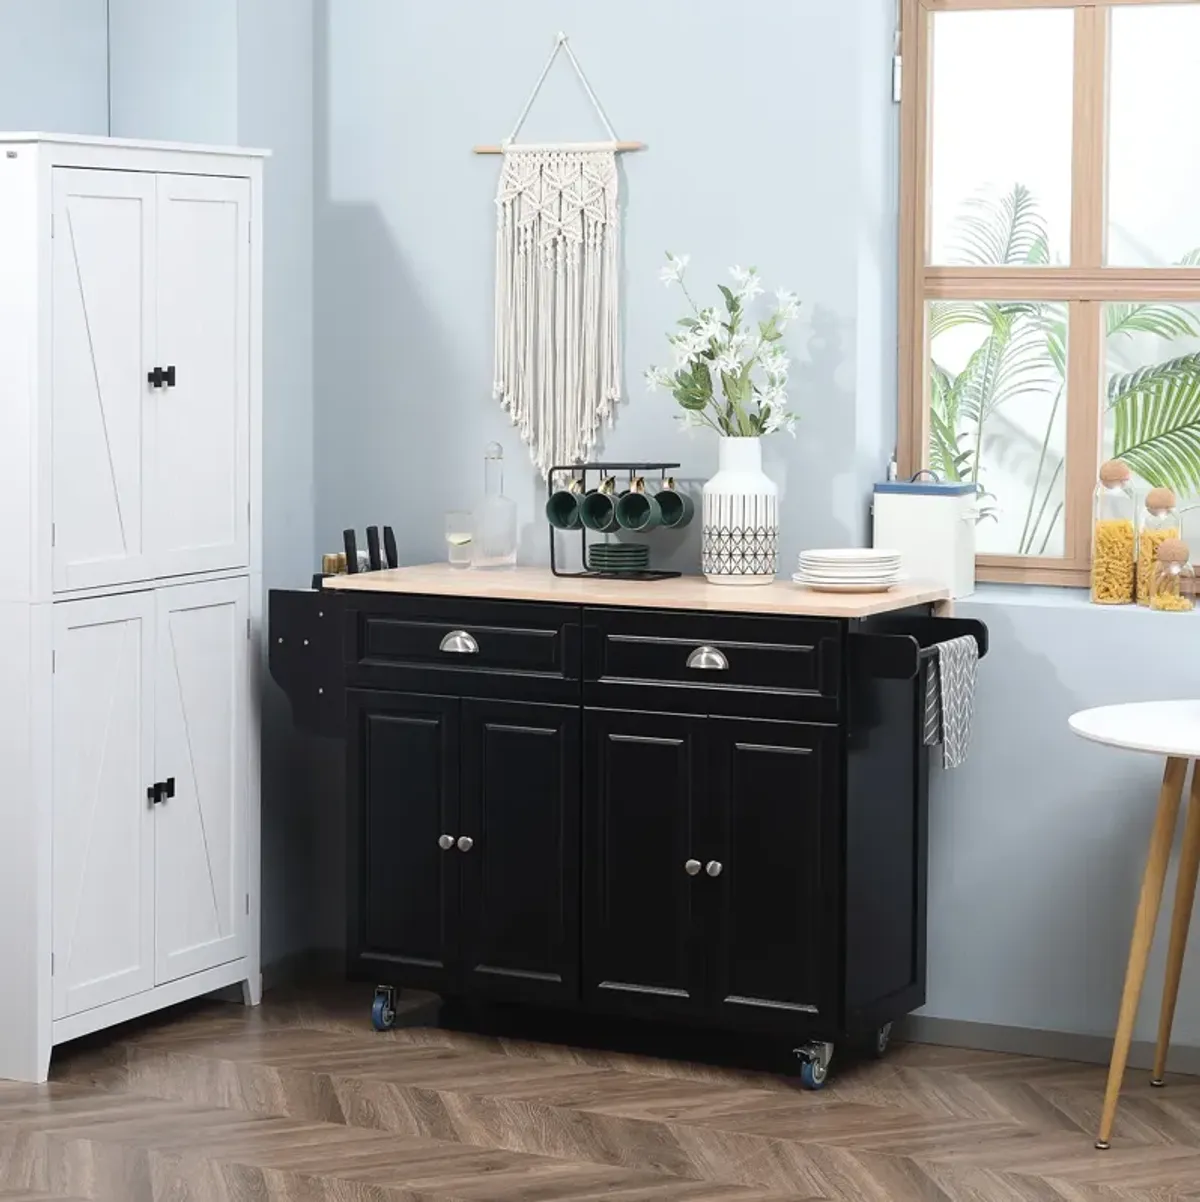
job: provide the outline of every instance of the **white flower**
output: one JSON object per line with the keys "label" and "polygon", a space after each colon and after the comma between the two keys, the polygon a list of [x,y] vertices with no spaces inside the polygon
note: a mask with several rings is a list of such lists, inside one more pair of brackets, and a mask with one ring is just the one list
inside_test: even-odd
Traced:
{"label": "white flower", "polygon": [[651,367],[644,374],[648,392],[657,392],[659,388],[663,388],[673,392],[674,384],[674,378],[670,373],[655,367]]}
{"label": "white flower", "polygon": [[749,278],[739,289],[736,295],[742,305],[746,306],[764,293],[764,288],[758,276],[752,273]]}
{"label": "white flower", "polygon": [[714,339],[719,340],[725,335],[720,319],[715,310],[707,309],[700,313],[700,321],[693,331],[697,340],[702,346],[706,346]]}
{"label": "white flower", "polygon": [[752,348],[757,340],[756,334],[743,329],[738,332],[731,337],[728,344],[731,349],[741,357],[742,353]]}
{"label": "white flower", "polygon": [[660,270],[660,279],[667,286],[681,281],[690,261],[690,254],[676,255],[668,254],[668,265]]}
{"label": "white flower", "polygon": [[786,352],[779,347],[775,347],[761,357],[761,363],[762,367],[770,382],[787,382],[790,366],[790,359]]}
{"label": "white flower", "polygon": [[740,288],[745,286],[754,274],[753,268],[748,270],[738,266],[730,267],[730,273],[733,278]]}
{"label": "white flower", "polygon": [[676,370],[681,371],[686,369],[699,358],[707,343],[699,339],[694,331],[688,331],[675,335],[670,339],[675,351]]}
{"label": "white flower", "polygon": [[789,323],[797,319],[800,314],[800,301],[797,294],[780,288],[776,293],[778,307],[776,316],[780,330]]}
{"label": "white flower", "polygon": [[740,358],[730,345],[721,350],[715,361],[715,366],[720,372],[733,376],[740,374],[742,367],[742,362]]}
{"label": "white flower", "polygon": [[762,428],[764,434],[770,434],[781,431],[786,431],[794,436],[796,419],[794,415],[782,410],[772,410],[764,422]]}
{"label": "white flower", "polygon": [[684,430],[690,432],[704,428],[705,423],[701,413],[691,410],[685,410],[676,416],[676,420]]}

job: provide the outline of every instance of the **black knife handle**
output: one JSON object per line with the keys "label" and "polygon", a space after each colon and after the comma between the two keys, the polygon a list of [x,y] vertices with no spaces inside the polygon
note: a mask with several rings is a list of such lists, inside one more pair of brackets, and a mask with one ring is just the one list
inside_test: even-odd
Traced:
{"label": "black knife handle", "polygon": [[397,547],[393,528],[387,525],[383,529],[384,546],[387,568],[398,568],[398,558]]}
{"label": "black knife handle", "polygon": [[357,574],[359,570],[356,535],[355,529],[346,529],[343,534],[345,552],[347,563],[347,574]]}
{"label": "black knife handle", "polygon": [[366,531],[370,567],[370,571],[379,571],[383,567],[380,553],[380,543],[379,528],[375,526],[369,526]]}

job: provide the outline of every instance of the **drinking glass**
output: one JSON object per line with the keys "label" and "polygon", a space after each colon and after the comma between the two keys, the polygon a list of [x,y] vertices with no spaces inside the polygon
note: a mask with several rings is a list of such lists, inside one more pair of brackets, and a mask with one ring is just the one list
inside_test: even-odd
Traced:
{"label": "drinking glass", "polygon": [[446,514],[445,525],[445,536],[448,552],[448,560],[451,566],[461,568],[469,567],[472,560],[473,530],[474,526],[472,513],[464,511],[451,511]]}

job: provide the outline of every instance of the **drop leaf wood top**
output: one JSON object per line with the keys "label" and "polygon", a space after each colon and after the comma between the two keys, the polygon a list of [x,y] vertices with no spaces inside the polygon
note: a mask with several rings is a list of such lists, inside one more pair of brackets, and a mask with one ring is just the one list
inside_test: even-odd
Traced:
{"label": "drop leaf wood top", "polygon": [[436,564],[330,577],[323,584],[328,589],[399,594],[463,597],[498,600],[541,601],[583,605],[858,619],[919,605],[934,604],[941,610],[950,606],[948,589],[933,584],[907,583],[885,593],[823,594],[782,580],[766,586],[717,586],[698,576],[652,581],[556,577],[544,568],[522,567],[501,571],[477,571]]}

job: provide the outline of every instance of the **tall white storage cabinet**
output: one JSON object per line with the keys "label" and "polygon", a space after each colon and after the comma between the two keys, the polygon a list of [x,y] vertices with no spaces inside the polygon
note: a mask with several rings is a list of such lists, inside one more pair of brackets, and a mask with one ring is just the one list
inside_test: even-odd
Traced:
{"label": "tall white storage cabinet", "polygon": [[256,688],[262,606],[260,514],[262,155],[257,152],[24,134],[0,136],[0,1078],[44,1081],[53,1045],[185,999],[241,982],[248,1004],[259,1001],[259,786]]}

